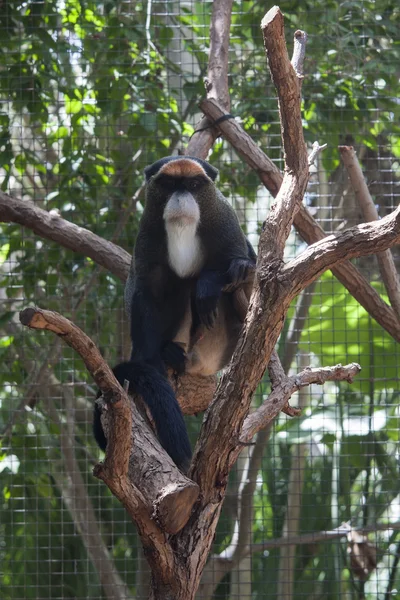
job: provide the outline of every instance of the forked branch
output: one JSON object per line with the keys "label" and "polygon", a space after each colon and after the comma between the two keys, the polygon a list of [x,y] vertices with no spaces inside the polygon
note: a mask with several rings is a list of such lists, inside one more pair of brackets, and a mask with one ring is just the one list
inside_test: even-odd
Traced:
{"label": "forked branch", "polygon": [[[20,313],[20,319],[22,324],[31,328],[51,331],[59,336],[80,355],[103,395],[106,405],[105,427],[108,435],[107,451],[105,461],[95,467],[94,474],[105,482],[113,493],[125,507],[131,517],[137,524],[145,544],[150,536],[163,547],[165,545],[164,532],[175,533],[185,525],[190,515],[191,509],[199,493],[198,487],[181,473],[168,455],[163,450],[148,424],[116,380],[110,368],[106,363],[92,340],[78,327],[57,313],[33,308],[28,308]],[[149,472],[158,474],[151,478],[147,477]],[[160,553],[165,554],[165,548]]]}
{"label": "forked branch", "polygon": [[356,375],[361,371],[361,367],[356,363],[343,366],[339,364],[333,367],[309,368],[305,369],[296,375],[291,377],[284,376],[280,380],[279,384],[275,387],[269,396],[257,410],[246,418],[240,439],[243,444],[250,442],[256,433],[263,428],[274,419],[281,409],[285,402],[288,402],[292,395],[300,389],[313,384],[323,385],[326,381],[346,381],[351,383]]}
{"label": "forked branch", "polygon": [[[364,308],[396,341],[400,342],[400,324],[393,309],[385,303],[376,291],[354,265],[346,261],[331,267],[332,273]],[[255,170],[261,181],[272,196],[276,197],[284,178],[277,167],[235,120],[220,120],[218,126],[222,135],[226,138],[248,165]],[[309,245],[327,237],[324,231],[312,216],[307,208],[302,204],[294,218],[294,225],[301,236]],[[226,113],[215,100],[206,99],[200,103],[200,107],[207,116],[214,121],[222,118]]]}

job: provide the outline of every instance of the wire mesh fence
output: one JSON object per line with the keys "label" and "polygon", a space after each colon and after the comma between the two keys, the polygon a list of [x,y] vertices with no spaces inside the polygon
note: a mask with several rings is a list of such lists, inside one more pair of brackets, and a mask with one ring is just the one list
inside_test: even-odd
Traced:
{"label": "wire mesh fence", "polygon": [[[292,375],[305,368],[359,362],[363,371],[353,382],[309,386],[291,399],[303,410],[299,418],[280,415],[241,455],[231,476],[209,563],[198,591],[198,599],[307,598],[388,600],[400,596],[399,418],[399,347],[394,335],[382,328],[329,270],[293,303],[277,347],[285,370]],[[143,206],[143,168],[160,157],[181,152],[196,133],[208,64],[212,1],[29,1],[0,2],[0,188],[23,205],[40,208],[132,251]],[[74,321],[96,342],[110,365],[129,356],[130,342],[121,281],[78,248],[43,233],[32,219],[2,217],[10,197],[0,196],[1,355],[0,376],[0,596],[5,599],[147,598],[149,574],[135,529],[118,502],[91,472],[102,455],[92,437],[92,412],[97,390],[80,358],[58,338],[21,328],[17,313],[30,304],[57,311]],[[364,221],[337,146],[354,145],[380,218],[397,208],[400,194],[399,37],[400,10],[395,1],[309,2],[282,2],[289,48],[296,28],[309,33],[302,97],[304,134],[309,150],[316,139],[328,147],[315,160],[304,202],[327,235]],[[270,7],[257,1],[233,1],[229,53],[230,114],[280,169],[283,165],[278,106],[265,59],[259,22]],[[218,137],[207,159],[220,170],[218,186],[232,204],[254,248],[273,197],[226,139]],[[353,261],[361,274],[386,302],[388,298],[375,255]],[[307,246],[294,228],[288,240],[285,259],[294,258]],[[256,408],[271,390],[267,373],[252,403]],[[186,418],[193,445],[204,415]],[[391,250],[398,270],[398,247]]]}

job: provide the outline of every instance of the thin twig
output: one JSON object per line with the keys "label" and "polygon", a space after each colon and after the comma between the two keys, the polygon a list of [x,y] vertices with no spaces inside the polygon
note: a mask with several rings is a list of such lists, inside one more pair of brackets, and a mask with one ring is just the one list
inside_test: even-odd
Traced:
{"label": "thin twig", "polygon": [[327,144],[319,145],[318,141],[313,142],[312,151],[310,154],[308,158],[308,162],[309,166],[313,165],[318,154],[322,152],[327,146]]}
{"label": "thin twig", "polygon": [[383,524],[376,523],[365,527],[353,528],[347,525],[339,527],[333,530],[323,531],[289,537],[277,538],[254,544],[248,550],[251,554],[274,548],[278,548],[289,545],[305,545],[328,542],[348,536],[349,532],[353,530],[361,534],[366,534],[381,531],[400,530],[400,521]]}
{"label": "thin twig", "polygon": [[247,417],[244,423],[242,433],[240,440],[243,444],[249,443],[254,435],[271,421],[282,409],[294,393],[303,387],[313,384],[323,385],[327,381],[347,381],[351,383],[353,378],[360,372],[361,368],[356,362],[345,366],[339,365],[332,367],[323,367],[314,369],[310,368],[305,369],[295,376],[289,377],[285,377],[281,383],[275,387],[269,396],[258,409]]}

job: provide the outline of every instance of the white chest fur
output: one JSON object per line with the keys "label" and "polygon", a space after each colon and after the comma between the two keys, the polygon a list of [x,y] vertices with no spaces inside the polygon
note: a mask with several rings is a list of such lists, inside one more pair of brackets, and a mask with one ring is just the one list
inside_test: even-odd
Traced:
{"label": "white chest fur", "polygon": [[168,259],[171,269],[180,277],[185,278],[197,274],[201,268],[203,261],[203,254],[200,239],[196,232],[197,228],[197,223],[189,223],[181,224],[168,222],[166,226],[168,253]]}

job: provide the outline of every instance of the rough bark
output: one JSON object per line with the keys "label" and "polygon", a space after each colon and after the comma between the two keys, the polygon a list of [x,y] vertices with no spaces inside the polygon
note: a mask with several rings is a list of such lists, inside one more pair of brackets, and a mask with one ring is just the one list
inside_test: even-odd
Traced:
{"label": "rough bark", "polygon": [[[108,441],[107,453],[105,462],[95,468],[95,475],[104,480],[116,496],[128,507],[132,517],[140,513],[144,527],[146,523],[146,516],[168,533],[175,533],[185,525],[199,493],[198,486],[184,476],[177,468],[169,456],[164,452],[149,425],[137,409],[135,403],[130,401],[116,380],[91,339],[68,320],[54,312],[28,308],[21,312],[20,317],[21,323],[31,328],[49,330],[61,337],[65,342],[78,352],[106,399],[107,415],[103,419]],[[149,476],[157,471],[157,477]],[[119,472],[123,475],[122,480],[118,477]],[[133,487],[129,482],[135,482]]]}

